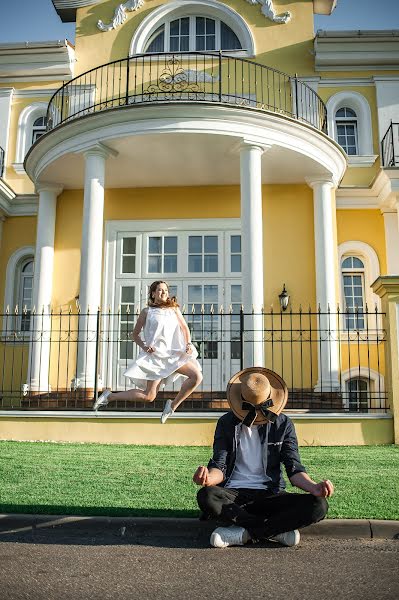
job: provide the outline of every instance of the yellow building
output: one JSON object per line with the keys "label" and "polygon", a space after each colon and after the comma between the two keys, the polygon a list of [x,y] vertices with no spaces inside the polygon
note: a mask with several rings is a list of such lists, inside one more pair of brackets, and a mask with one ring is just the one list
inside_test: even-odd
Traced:
{"label": "yellow building", "polygon": [[[136,443],[210,443],[217,413],[226,408],[224,389],[231,375],[246,365],[264,365],[279,372],[289,384],[289,406],[303,444],[391,443],[399,440],[399,374],[398,355],[399,283],[399,66],[399,34],[395,31],[314,31],[314,13],[331,14],[336,0],[128,0],[52,0],[61,20],[76,23],[76,42],[0,44],[0,298],[4,298],[0,347],[0,438],[122,441]],[[183,307],[204,372],[203,385],[162,430],[157,422],[168,388],[151,409],[130,402],[95,415],[89,409],[101,388],[126,389],[123,372],[136,353],[128,336],[152,281],[165,279]]]}

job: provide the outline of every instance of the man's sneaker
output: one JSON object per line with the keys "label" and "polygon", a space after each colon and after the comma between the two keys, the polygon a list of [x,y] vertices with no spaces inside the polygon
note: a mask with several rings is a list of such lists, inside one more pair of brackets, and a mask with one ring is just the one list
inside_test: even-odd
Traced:
{"label": "man's sneaker", "polygon": [[290,547],[298,545],[300,540],[300,534],[298,530],[293,530],[286,532],[282,533],[270,538],[272,541],[276,541],[285,546]]}
{"label": "man's sneaker", "polygon": [[174,413],[174,411],[172,407],[172,402],[171,400],[167,400],[162,414],[161,417],[161,423],[164,424],[169,417]]}
{"label": "man's sneaker", "polygon": [[230,546],[240,546],[245,544],[250,540],[250,536],[248,532],[245,528],[237,526],[231,526],[229,527],[219,527],[215,529],[211,535],[210,539],[210,543],[213,547],[220,548],[224,548]]}
{"label": "man's sneaker", "polygon": [[111,393],[111,390],[105,390],[97,399],[94,403],[93,408],[94,411],[97,411],[100,407],[104,407],[108,405],[109,401],[108,402],[108,397]]}

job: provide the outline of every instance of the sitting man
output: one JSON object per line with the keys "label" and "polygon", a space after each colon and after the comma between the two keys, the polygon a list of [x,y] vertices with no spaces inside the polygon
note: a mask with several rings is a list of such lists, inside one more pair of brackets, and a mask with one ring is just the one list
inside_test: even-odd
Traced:
{"label": "sitting man", "polygon": [[[242,371],[233,376],[227,387],[227,399],[232,410],[222,416],[218,421],[214,437],[213,456],[207,467],[199,465],[193,477],[195,483],[202,486],[196,497],[204,518],[216,518],[228,523],[230,527],[217,527],[210,537],[211,545],[218,548],[272,539],[286,546],[294,546],[299,543],[300,535],[298,529],[319,521],[325,517],[328,509],[326,498],[333,494],[333,485],[328,479],[317,483],[310,478],[300,460],[296,435],[293,423],[282,411],[288,399],[287,386],[280,376],[268,369],[253,367]],[[285,491],[285,484],[282,474],[282,463],[292,485],[308,493],[289,493]]]}

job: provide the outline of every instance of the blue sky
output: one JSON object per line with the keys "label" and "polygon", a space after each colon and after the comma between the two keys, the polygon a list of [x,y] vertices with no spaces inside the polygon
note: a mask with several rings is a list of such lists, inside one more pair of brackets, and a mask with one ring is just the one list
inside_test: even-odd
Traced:
{"label": "blue sky", "polygon": [[[22,41],[38,41],[62,39],[67,38],[72,42],[74,41],[74,24],[63,24],[54,9],[51,0],[0,0],[0,43]],[[338,0],[338,6],[330,17],[315,16],[315,30],[320,29],[399,29],[399,0]],[[114,0],[115,7],[124,0]]]}

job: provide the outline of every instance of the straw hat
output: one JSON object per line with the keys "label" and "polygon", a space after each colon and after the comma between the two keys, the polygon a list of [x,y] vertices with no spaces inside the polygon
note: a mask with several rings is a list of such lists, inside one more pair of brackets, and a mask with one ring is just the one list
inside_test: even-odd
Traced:
{"label": "straw hat", "polygon": [[230,380],[227,387],[227,399],[231,408],[234,413],[243,423],[249,427],[253,424],[259,425],[276,420],[277,415],[281,413],[287,402],[288,396],[288,389],[283,379],[276,373],[268,369],[260,367],[252,367],[243,370],[235,374]]}

